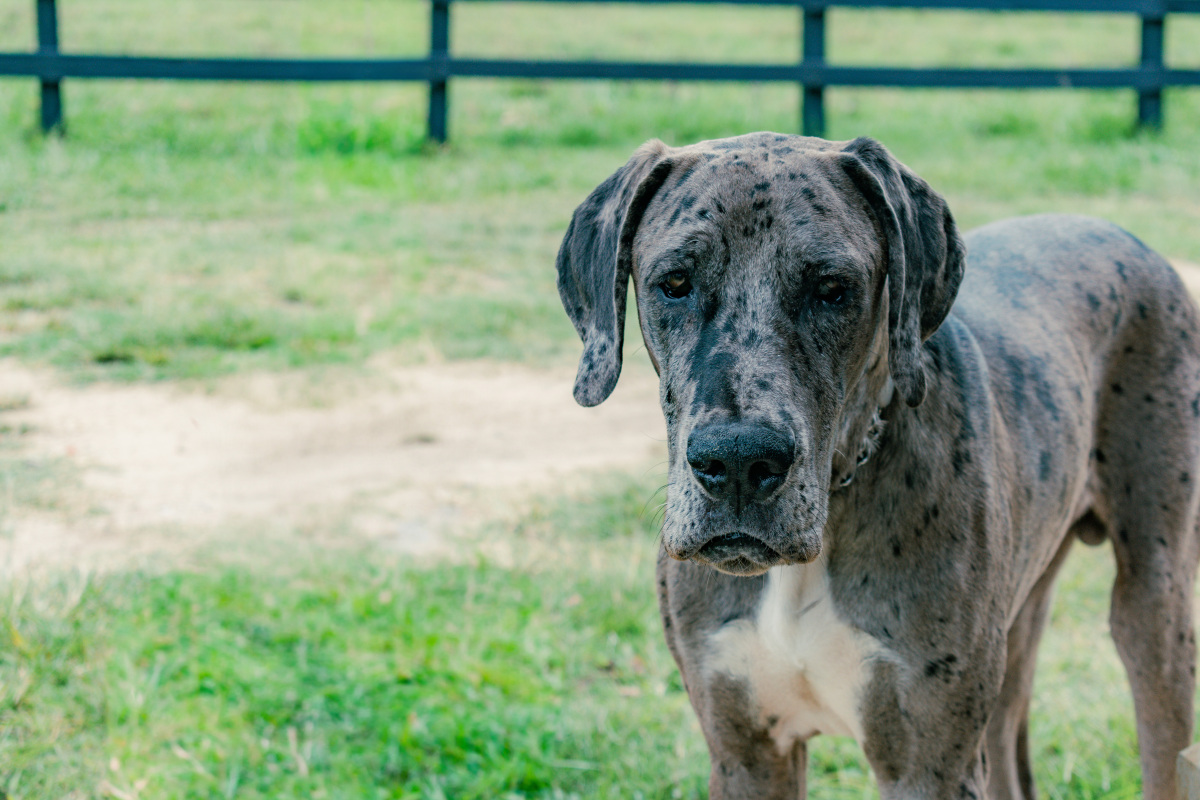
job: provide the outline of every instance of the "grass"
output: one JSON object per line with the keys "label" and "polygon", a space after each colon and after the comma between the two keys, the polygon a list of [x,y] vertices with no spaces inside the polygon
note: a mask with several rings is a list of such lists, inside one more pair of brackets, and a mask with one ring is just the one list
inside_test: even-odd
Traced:
{"label": "grass", "polygon": [[[268,574],[233,566],[201,572],[127,573],[44,585],[6,596],[0,643],[0,786],[10,797],[475,798],[703,798],[708,774],[704,744],[661,636],[652,584],[655,526],[644,510],[649,484],[608,478],[594,494],[545,500],[503,531],[519,543],[514,564],[479,558],[472,563],[426,569],[345,553],[295,560]],[[1104,628],[1113,572],[1108,548],[1080,549],[1069,563],[1041,658],[1031,738],[1040,787],[1050,798],[1126,798],[1140,795],[1132,712],[1119,664]],[[827,739],[814,746],[810,775],[816,797],[874,797],[868,769],[850,740]]]}
{"label": "grass", "polygon": [[[435,151],[423,146],[425,89],[418,85],[289,86],[68,81],[65,92],[69,137],[45,142],[35,131],[37,92],[33,80],[0,80],[0,309],[0,353],[58,365],[83,380],[206,377],[243,369],[282,369],[326,362],[357,363],[384,349],[410,357],[489,358],[547,363],[571,358],[577,346],[553,287],[553,257],[572,208],[642,141],[655,135],[676,144],[759,129],[796,129],[796,87],[613,82],[457,81],[451,86],[451,146]],[[1114,218],[1169,255],[1200,261],[1200,155],[1193,143],[1200,116],[1200,91],[1168,92],[1165,133],[1137,133],[1132,92],[968,92],[831,90],[829,101],[831,137],[877,136],[942,191],[967,227],[1012,214],[1060,210]],[[420,54],[427,37],[427,6],[417,0],[354,0],[333,14],[315,0],[181,0],[164,16],[143,0],[64,1],[61,8],[63,48],[69,51],[235,54]],[[552,7],[516,3],[456,6],[453,47],[477,55],[788,61],[798,49],[795,10],[600,6]],[[834,63],[1119,65],[1134,62],[1137,31],[1133,17],[836,10],[831,13],[829,50]],[[32,6],[24,0],[0,0],[0,48],[28,49],[33,39]],[[1168,24],[1168,60],[1179,67],[1200,64],[1200,20],[1178,14]]]}
{"label": "grass", "polygon": [[[234,371],[361,363],[375,353],[551,363],[572,358],[579,348],[554,293],[552,258],[573,207],[642,141],[655,135],[673,144],[761,129],[795,130],[798,115],[796,87],[608,82],[458,81],[451,86],[451,145],[439,150],[423,145],[425,90],[419,86],[283,86],[67,81],[67,138],[38,136],[36,83],[5,78],[0,95],[0,354],[54,365],[80,380],[206,379]],[[9,798],[174,797],[703,797],[707,767],[705,747],[661,638],[651,587],[655,528],[646,511],[650,485],[614,479],[593,495],[549,499],[485,532],[519,555],[428,569],[370,553],[279,554],[269,568],[212,564],[206,570],[120,573],[5,586],[0,629],[0,788]],[[1112,218],[1167,254],[1200,262],[1200,91],[1169,92],[1163,133],[1135,132],[1132,92],[910,92],[830,90],[830,137],[876,136],[944,193],[965,227],[1020,213],[1067,210]],[[61,0],[64,50],[174,54],[422,54],[427,36],[427,5],[416,0],[308,0],[177,0],[167,14],[147,0]],[[1125,798],[1139,795],[1130,699],[1104,623],[1112,571],[1107,552],[1081,549],[1067,566],[1040,668],[1032,745],[1041,788],[1051,798]],[[455,9],[454,50],[476,55],[785,61],[798,54],[795,10],[466,4]],[[1136,59],[1136,23],[1122,17],[837,10],[829,14],[833,63],[1003,65],[1130,64]],[[6,502],[48,508],[75,477],[57,460],[30,460],[2,429]],[[813,794],[838,798],[873,797],[869,773],[853,745],[836,739],[813,748]],[[0,0],[0,50],[28,50],[35,37],[29,0]],[[1170,64],[1200,66],[1200,19],[1173,16],[1167,29]]]}

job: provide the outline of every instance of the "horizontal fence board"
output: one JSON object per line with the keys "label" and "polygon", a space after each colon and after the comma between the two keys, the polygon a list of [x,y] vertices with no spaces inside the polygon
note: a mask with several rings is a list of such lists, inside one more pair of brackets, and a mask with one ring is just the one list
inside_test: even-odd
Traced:
{"label": "horizontal fence board", "polygon": [[428,59],[266,59],[198,58],[54,54],[44,53],[20,54],[0,53],[0,74],[31,76],[54,80],[63,78],[164,79],[232,81],[428,81],[433,75],[433,62]]}
{"label": "horizontal fence board", "polygon": [[707,81],[789,82],[829,86],[964,88],[1151,88],[1163,85],[1195,85],[1200,79],[1200,70],[1163,70],[1135,68],[1093,69],[910,68],[837,66],[808,64],[785,65],[625,62],[520,61],[451,58],[447,63],[448,74],[454,77],[495,77]]}
{"label": "horizontal fence board", "polygon": [[[38,38],[36,52],[0,53],[0,75],[37,78],[41,87],[42,129],[62,129],[61,83],[65,78],[279,82],[417,81],[429,83],[429,137],[435,141],[446,141],[447,87],[450,78],[595,79],[798,83],[803,89],[803,129],[812,136],[824,130],[823,91],[831,86],[982,89],[1134,89],[1138,95],[1138,120],[1141,125],[1161,127],[1163,87],[1200,85],[1200,69],[1168,69],[1163,61],[1164,19],[1170,13],[1200,13],[1200,0],[504,0],[527,3],[584,2],[655,4],[660,3],[717,4],[733,7],[758,6],[789,6],[801,10],[802,60],[787,64],[747,64],[492,59],[454,57],[449,53],[451,4],[497,0],[430,0],[430,46],[427,57],[408,59],[179,57],[60,53],[56,0],[35,0]],[[1001,12],[1063,12],[1135,14],[1141,18],[1140,65],[1112,68],[897,67],[833,66],[825,61],[826,10],[838,7],[948,9]]]}
{"label": "horizontal fence board", "polygon": [[67,78],[122,79],[146,78],[227,81],[425,81],[449,77],[605,79],[638,80],[789,82],[818,86],[967,88],[1155,88],[1159,86],[1200,85],[1200,70],[1127,68],[1095,69],[912,68],[835,66],[823,64],[730,64],[590,61],[583,62],[453,58],[445,59],[217,59],[47,54],[0,54],[0,73],[56,80]]}
{"label": "horizontal fence board", "polygon": [[652,5],[670,4],[748,6],[787,6],[815,10],[849,7],[864,8],[909,8],[913,9],[1036,12],[1082,12],[1123,14],[1127,13],[1145,16],[1158,16],[1169,13],[1200,13],[1200,0],[838,0],[832,3],[819,0],[433,0],[443,4],[483,3],[495,2],[621,4]]}

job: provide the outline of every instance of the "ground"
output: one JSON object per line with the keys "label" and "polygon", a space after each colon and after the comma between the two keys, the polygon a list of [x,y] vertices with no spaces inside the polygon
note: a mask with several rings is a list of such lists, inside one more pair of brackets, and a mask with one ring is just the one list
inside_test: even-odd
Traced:
{"label": "ground", "polygon": [[[235,529],[288,537],[298,530],[329,541],[363,540],[394,551],[429,557],[455,557],[461,543],[454,535],[500,515],[520,513],[533,497],[580,486],[587,475],[607,470],[662,470],[666,450],[655,377],[645,362],[631,358],[612,398],[594,409],[581,409],[570,399],[574,373],[568,364],[552,369],[480,361],[402,365],[377,358],[364,370],[326,370],[309,374],[265,373],[233,376],[202,388],[165,384],[71,384],[51,370],[26,366],[11,359],[0,363],[0,419],[8,436],[18,438],[20,457],[53,465],[60,481],[72,487],[62,501],[44,509],[35,504],[10,507],[5,538],[0,541],[0,564],[9,575],[44,569],[110,569],[175,563]],[[1200,267],[1177,259],[1173,262],[1194,296],[1200,296]]]}
{"label": "ground", "polygon": [[369,541],[390,550],[424,556],[455,556],[455,535],[498,516],[519,511],[523,499],[580,484],[580,474],[611,469],[642,470],[666,458],[654,373],[644,364],[631,365],[612,399],[596,409],[582,409],[570,398],[574,372],[481,362],[396,366],[374,363],[365,371],[326,370],[319,376],[270,373],[228,378],[205,391],[172,385],[66,384],[58,374],[8,361],[0,365],[0,417],[9,432],[19,432],[20,457],[50,464],[70,487],[63,501],[48,509],[32,505],[14,508],[0,547],[0,562],[10,574],[48,568],[112,569],[147,565],[168,566],[238,529],[285,537],[298,530],[334,543],[348,538]]}
{"label": "ground", "polygon": [[[65,139],[39,135],[36,80],[0,78],[0,791],[13,798],[703,798],[708,765],[702,738],[662,639],[652,584],[665,470],[653,378],[633,334],[618,394],[598,410],[578,409],[569,394],[579,344],[554,291],[553,258],[573,207],[648,137],[675,145],[758,130],[795,131],[800,110],[796,85],[456,80],[450,86],[450,145],[425,144],[426,88],[419,84],[284,85],[67,80]],[[830,138],[876,137],[946,197],[964,229],[1012,215],[1060,211],[1104,216],[1161,252],[1200,263],[1200,91],[1168,90],[1162,132],[1136,130],[1132,91],[831,90],[826,95]],[[59,0],[62,47],[69,52],[407,57],[425,52],[430,8],[426,0],[177,0],[166,15],[153,0]],[[1106,631],[1113,559],[1104,548],[1079,548],[1067,562],[1039,666],[1030,745],[1040,787],[1048,798],[1131,798],[1140,791],[1128,689]],[[453,10],[452,50],[464,56],[793,62],[800,47],[797,9],[665,4],[460,3]],[[835,8],[827,16],[831,63],[881,65],[1125,66],[1138,62],[1136,16]],[[810,776],[816,797],[871,798],[871,775],[853,743],[834,739],[813,746]],[[1165,29],[1169,65],[1200,67],[1200,15],[1172,15]],[[0,0],[0,51],[34,48],[34,3]]]}

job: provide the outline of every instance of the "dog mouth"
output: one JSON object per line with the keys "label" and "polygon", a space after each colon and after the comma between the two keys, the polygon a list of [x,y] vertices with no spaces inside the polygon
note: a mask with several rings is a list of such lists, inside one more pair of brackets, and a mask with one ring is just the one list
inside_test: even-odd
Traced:
{"label": "dog mouth", "polygon": [[778,552],[756,537],[740,532],[732,532],[714,538],[703,545],[693,558],[728,574],[743,576],[752,576],[761,574],[784,560]]}

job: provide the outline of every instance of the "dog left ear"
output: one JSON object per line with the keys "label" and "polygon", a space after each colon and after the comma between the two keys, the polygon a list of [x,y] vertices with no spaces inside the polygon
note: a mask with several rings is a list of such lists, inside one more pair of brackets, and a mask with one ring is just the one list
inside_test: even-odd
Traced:
{"label": "dog left ear", "polygon": [[595,406],[607,398],[615,387],[621,368],[627,290],[632,267],[632,244],[643,213],[673,167],[672,159],[666,158],[669,149],[662,141],[652,140],[640,148],[625,165],[596,188],[574,213],[557,256],[558,288],[562,302],[584,344],[574,389],[574,397],[582,406]]}
{"label": "dog left ear", "polygon": [[839,156],[843,167],[870,204],[887,236],[889,303],[889,365],[894,383],[910,408],[919,405],[926,395],[926,381],[920,344],[937,330],[950,310],[963,276],[965,248],[947,204],[929,185],[894,158],[880,143],[865,136],[848,143]]}

